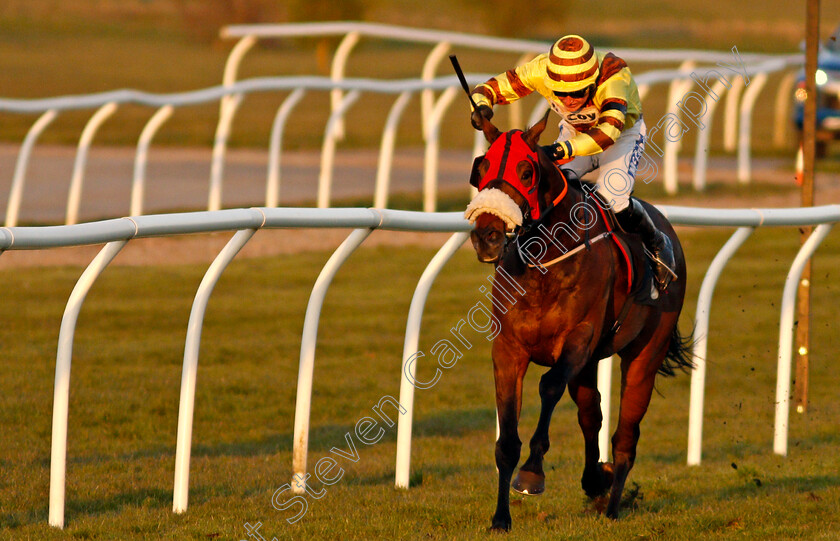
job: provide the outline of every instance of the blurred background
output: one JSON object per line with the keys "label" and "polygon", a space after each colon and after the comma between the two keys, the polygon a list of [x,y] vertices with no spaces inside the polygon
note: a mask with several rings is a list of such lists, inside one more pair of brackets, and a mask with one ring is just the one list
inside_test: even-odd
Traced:
{"label": "blurred background", "polygon": [[[398,2],[379,0],[291,0],[280,2],[261,0],[4,0],[0,5],[0,85],[1,97],[32,98],[131,88],[160,93],[186,91],[220,84],[226,56],[236,41],[220,39],[218,30],[227,24],[332,20],[356,20],[549,41],[567,33],[583,34],[599,47],[690,48],[729,51],[734,45],[740,52],[797,53],[804,36],[805,8],[797,3],[780,0],[739,3],[722,0],[676,4],[662,0],[618,1],[532,0],[524,10],[519,3],[470,0],[406,0]],[[261,40],[244,62],[239,78],[272,75],[326,74],[335,39]],[[363,39],[354,51],[345,75],[390,78],[417,77],[430,47]],[[211,143],[219,110],[217,105],[180,109],[155,139],[155,145],[205,146]],[[238,114],[230,145],[262,148],[266,145],[273,113],[285,94],[249,95]],[[392,99],[366,95],[351,111],[346,146],[376,146]],[[319,148],[328,109],[326,95],[313,98],[306,112],[297,113],[285,145],[289,148]],[[97,144],[115,145],[135,144],[139,131],[152,112],[148,108],[124,107],[97,134]],[[496,73],[511,68],[519,56],[455,49],[467,72]],[[62,115],[41,138],[42,143],[75,144],[89,112]],[[451,128],[444,131],[444,145],[469,148],[472,135],[465,127],[463,107],[455,103],[446,116]],[[20,143],[35,116],[4,115],[0,124],[0,141]],[[418,108],[408,112],[399,135],[400,144],[420,144]],[[767,143],[773,120],[763,121],[759,113],[754,131],[756,153],[780,154]],[[659,84],[645,100],[646,117],[658,118],[664,114],[666,87]],[[840,20],[838,5],[824,2],[821,24],[826,38]],[[772,108],[778,74],[771,79],[759,100],[759,110]],[[655,66],[630,65],[637,74]],[[795,134],[790,131],[790,149],[795,147]],[[716,142],[710,151],[720,151]],[[689,133],[685,144],[693,144]]]}

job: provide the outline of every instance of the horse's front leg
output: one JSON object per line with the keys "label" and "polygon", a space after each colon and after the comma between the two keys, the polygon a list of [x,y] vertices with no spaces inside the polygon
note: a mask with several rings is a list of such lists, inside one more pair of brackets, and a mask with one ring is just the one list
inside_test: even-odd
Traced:
{"label": "horse's front leg", "polygon": [[557,364],[544,374],[540,379],[539,390],[541,401],[541,408],[538,423],[533,436],[530,441],[530,455],[519,471],[512,485],[515,490],[523,494],[534,495],[543,494],[545,487],[545,476],[543,468],[544,456],[550,447],[549,436],[549,428],[551,417],[556,406],[563,394],[567,383],[564,376],[565,366]]}
{"label": "horse's front leg", "polygon": [[494,372],[496,392],[496,403],[499,420],[500,434],[495,447],[495,456],[498,473],[498,492],[496,509],[492,521],[491,530],[506,531],[511,528],[510,502],[509,497],[512,474],[520,458],[521,444],[518,433],[518,423],[521,405],[522,391],[522,384],[529,360],[526,352],[504,346],[502,337],[498,337],[493,347]]}
{"label": "horse's front leg", "polygon": [[543,468],[544,457],[550,447],[549,436],[549,426],[553,412],[564,392],[569,378],[574,377],[585,367],[590,356],[593,328],[590,323],[582,323],[573,329],[566,337],[562,350],[555,365],[543,375],[540,381],[539,391],[541,399],[541,409],[537,427],[530,442],[530,456],[520,470],[513,484],[514,489],[524,494],[535,495],[541,494],[545,487],[545,476]]}

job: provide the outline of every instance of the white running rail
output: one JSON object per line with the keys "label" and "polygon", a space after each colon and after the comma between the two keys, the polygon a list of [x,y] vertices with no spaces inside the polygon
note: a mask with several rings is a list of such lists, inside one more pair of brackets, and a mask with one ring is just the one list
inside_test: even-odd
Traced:
{"label": "white running rail", "polygon": [[[425,210],[436,210],[440,123],[459,90],[455,77],[434,77],[439,63],[453,47],[532,54],[547,49],[547,43],[365,23],[338,22],[279,25],[249,25],[225,27],[221,36],[240,39],[229,54],[221,86],[174,94],[153,94],[132,90],[34,100],[0,99],[0,112],[42,114],[29,131],[20,149],[6,209],[5,226],[18,225],[28,163],[36,140],[57,115],[69,110],[98,109],[87,124],[79,142],[67,204],[65,224],[78,222],[88,151],[99,128],[121,105],[131,103],[157,108],[138,139],[129,207],[131,215],[142,215],[147,152],[158,129],[172,116],[173,109],[217,101],[221,107],[213,145],[206,208],[213,211],[222,208],[223,178],[227,144],[237,110],[246,95],[255,92],[292,92],[275,115],[269,150],[265,206],[272,207],[280,203],[282,135],[288,118],[308,91],[330,92],[332,115],[324,130],[318,206],[328,207],[336,143],[342,139],[346,130],[343,116],[352,105],[345,92],[399,94],[383,130],[373,206],[386,208],[396,129],[406,106],[415,93],[420,95],[425,143],[423,184]],[[236,81],[242,61],[260,38],[341,35],[346,36],[334,57],[330,77],[267,77]],[[774,55],[739,53],[752,80],[739,104],[741,88],[733,84],[726,97],[725,130],[729,147],[738,152],[738,178],[743,182],[750,180],[751,127],[755,101],[769,73],[786,72],[802,63],[801,55]],[[408,42],[434,44],[418,79],[398,80],[355,79],[344,76],[353,47],[360,39],[370,37]],[[672,93],[667,112],[681,119],[684,112],[676,106],[679,90],[688,91],[694,84],[685,62],[690,61],[698,71],[734,60],[731,52],[692,50],[651,50],[620,48],[612,51],[631,62],[682,64],[683,69],[671,68],[637,73],[636,78],[643,93],[654,84],[672,84]],[[665,145],[663,182],[671,194],[677,190],[676,162],[680,144],[669,140]],[[704,189],[709,128],[698,136],[693,184],[696,189]],[[789,102],[782,94],[789,92],[791,76],[784,76],[775,99],[777,141],[782,141]],[[472,86],[496,74],[468,74],[468,81]],[[705,100],[709,108],[704,118],[710,125],[716,100]],[[545,108],[541,101],[529,117],[534,120]],[[647,117],[649,130],[658,119]],[[715,87],[718,95],[725,90]],[[436,100],[434,92],[442,92]]]}

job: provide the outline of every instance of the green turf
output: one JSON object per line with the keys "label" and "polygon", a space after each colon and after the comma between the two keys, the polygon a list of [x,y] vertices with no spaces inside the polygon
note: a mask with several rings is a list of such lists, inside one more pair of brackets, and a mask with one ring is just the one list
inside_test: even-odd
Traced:
{"label": "green turf", "polygon": [[[193,438],[189,512],[179,517],[171,513],[176,424],[183,345],[191,302],[205,266],[115,267],[107,270],[88,296],[79,319],[74,348],[69,424],[66,531],[47,527],[50,434],[55,347],[64,305],[81,268],[27,268],[0,272],[5,291],[0,306],[0,427],[0,539],[247,539],[244,524],[262,521],[265,539],[483,539],[494,507],[493,392],[489,344],[477,331],[464,334],[475,346],[429,390],[417,390],[410,491],[394,490],[395,428],[370,447],[356,441],[359,461],[339,460],[345,475],[293,525],[287,523],[294,510],[278,511],[271,506],[272,493],[289,481],[299,340],[308,294],[327,253],[234,261],[222,277],[209,304],[202,337]],[[840,468],[837,390],[840,381],[832,359],[838,345],[836,318],[840,240],[830,235],[815,261],[811,389],[812,405],[807,415],[792,415],[789,457],[771,453],[779,304],[784,277],[799,240],[793,229],[759,230],[740,251],[722,277],[713,302],[709,345],[703,466],[685,467],[689,378],[661,379],[642,429],[638,460],[627,487],[632,498],[616,524],[595,513],[579,488],[583,444],[571,401],[565,396],[556,411],[547,463],[547,493],[539,498],[513,497],[513,539],[832,539],[840,527]],[[361,248],[344,266],[327,296],[317,349],[309,455],[310,469],[334,447],[346,448],[344,437],[384,394],[398,397],[400,357],[409,299],[432,249]],[[420,348],[426,352],[483,297],[478,289],[491,269],[477,263],[470,249],[455,255],[435,284],[427,305]],[[690,329],[701,275],[729,232],[725,230],[685,230],[682,234],[689,257],[689,294],[681,326]],[[526,443],[536,423],[538,366],[527,377],[520,436]],[[418,377],[432,376],[431,364],[420,362]]]}

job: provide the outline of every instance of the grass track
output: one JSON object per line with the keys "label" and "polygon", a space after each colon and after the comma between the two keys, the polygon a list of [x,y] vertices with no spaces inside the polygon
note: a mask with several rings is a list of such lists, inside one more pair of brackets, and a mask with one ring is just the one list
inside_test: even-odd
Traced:
{"label": "grass track", "polygon": [[[431,390],[417,390],[410,492],[393,490],[394,428],[375,446],[358,445],[359,462],[339,461],[346,474],[293,526],[284,521],[294,513],[271,508],[271,494],[289,480],[299,337],[309,290],[328,253],[309,253],[282,258],[237,260],[224,274],[210,302],[203,333],[193,441],[189,512],[179,517],[170,512],[181,361],[189,308],[204,266],[114,267],[106,272],[89,295],[79,320],[74,349],[67,479],[67,530],[60,532],[46,527],[54,354],[61,312],[81,268],[49,268],[3,271],[4,295],[0,307],[0,421],[4,434],[0,444],[0,539],[245,539],[244,523],[261,521],[266,539],[484,539],[494,502],[492,378],[488,344],[479,333],[467,334],[475,346]],[[642,429],[638,461],[629,482],[638,484],[638,495],[616,524],[593,512],[579,488],[583,446],[570,399],[561,400],[551,432],[553,446],[547,457],[548,491],[541,498],[514,498],[512,540],[558,536],[565,539],[833,539],[840,530],[840,467],[837,390],[840,381],[832,361],[838,345],[836,318],[840,240],[830,235],[815,262],[811,410],[806,417],[793,416],[788,459],[771,454],[779,302],[784,275],[796,249],[797,235],[788,229],[759,231],[742,249],[722,278],[714,300],[709,352],[703,467],[686,468],[685,457],[689,377],[661,380]],[[398,396],[398,368],[408,303],[414,286],[432,250],[369,248],[355,253],[338,275],[326,301],[317,353],[309,458],[310,468],[334,446],[345,448],[344,435],[384,395]],[[421,348],[426,351],[482,298],[477,289],[491,269],[476,263],[470,250],[460,251],[440,276],[427,304]],[[728,232],[685,230],[682,234],[690,258],[689,297],[682,324],[689,328],[701,275]],[[537,367],[527,378],[521,436],[526,443],[537,420]],[[420,364],[418,376],[432,375],[427,365]]]}

